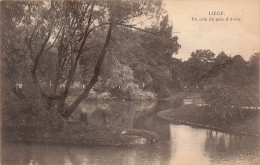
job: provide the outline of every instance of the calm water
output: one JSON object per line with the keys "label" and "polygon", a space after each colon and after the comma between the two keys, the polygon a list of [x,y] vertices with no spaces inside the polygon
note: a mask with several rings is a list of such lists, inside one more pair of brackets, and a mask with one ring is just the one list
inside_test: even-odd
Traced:
{"label": "calm water", "polygon": [[195,164],[199,165],[210,164],[260,164],[260,142],[259,138],[247,136],[240,136],[227,134],[208,130],[192,128],[188,126],[170,124],[160,119],[156,115],[157,111],[166,109],[171,107],[171,103],[164,101],[158,102],[115,102],[82,104],[79,111],[85,112],[86,118],[80,118],[89,124],[101,127],[120,127],[129,129],[134,128],[144,129],[156,132],[161,136],[159,142],[150,145],[130,147],[93,146],[57,145],[29,144],[9,144],[2,144],[1,149],[1,163],[4,165],[129,165],[190,165]]}

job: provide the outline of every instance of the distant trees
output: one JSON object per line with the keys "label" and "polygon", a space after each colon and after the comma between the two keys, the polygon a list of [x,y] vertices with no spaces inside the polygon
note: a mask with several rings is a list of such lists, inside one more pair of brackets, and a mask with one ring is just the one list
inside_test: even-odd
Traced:
{"label": "distant trees", "polygon": [[[251,60],[247,62],[239,55],[234,56],[229,63],[219,60],[220,56],[219,54],[218,63],[226,64],[221,67],[221,71],[217,70],[217,74],[210,78],[204,86],[203,90],[202,95],[204,99],[209,106],[213,113],[213,117],[219,117],[225,121],[231,122],[236,119],[243,119],[244,117],[242,107],[249,106],[259,107],[259,92],[258,88],[259,82],[259,75],[254,73],[253,68],[257,68],[259,65],[259,61],[255,60],[257,58],[259,58],[259,55],[255,55],[251,57]],[[223,55],[221,58],[230,61],[230,59]],[[252,60],[254,59],[254,63]]]}
{"label": "distant trees", "polygon": [[231,122],[234,120],[239,120],[244,118],[243,107],[259,107],[259,52],[252,55],[249,61],[245,61],[239,54],[233,57],[229,57],[225,52],[220,52],[215,58],[215,54],[209,50],[197,50],[194,52],[192,52],[191,57],[186,61],[182,62],[181,66],[182,66],[181,72],[183,76],[182,77],[181,82],[187,86],[192,91],[197,88],[196,92],[200,92],[209,109],[212,113],[212,118],[218,118],[223,121],[227,122]]}

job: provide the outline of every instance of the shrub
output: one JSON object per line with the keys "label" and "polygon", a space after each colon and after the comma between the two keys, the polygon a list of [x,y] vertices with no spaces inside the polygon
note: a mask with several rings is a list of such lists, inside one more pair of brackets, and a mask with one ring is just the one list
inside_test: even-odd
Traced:
{"label": "shrub", "polygon": [[111,93],[109,92],[104,92],[102,93],[98,95],[97,94],[97,99],[106,100],[112,99],[111,98]]}
{"label": "shrub", "polygon": [[141,89],[140,89],[138,85],[131,82],[129,83],[124,87],[123,88],[122,90],[125,98],[131,100],[151,100],[155,98],[157,96],[153,93],[148,91],[144,91]]}

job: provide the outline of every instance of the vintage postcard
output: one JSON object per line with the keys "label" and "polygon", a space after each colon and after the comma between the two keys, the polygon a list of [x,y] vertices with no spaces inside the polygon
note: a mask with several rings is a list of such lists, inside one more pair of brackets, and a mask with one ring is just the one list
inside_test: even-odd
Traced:
{"label": "vintage postcard", "polygon": [[260,42],[260,0],[109,0],[17,1],[0,1],[0,5],[1,85],[1,130],[0,165],[238,165],[260,165],[259,70]]}

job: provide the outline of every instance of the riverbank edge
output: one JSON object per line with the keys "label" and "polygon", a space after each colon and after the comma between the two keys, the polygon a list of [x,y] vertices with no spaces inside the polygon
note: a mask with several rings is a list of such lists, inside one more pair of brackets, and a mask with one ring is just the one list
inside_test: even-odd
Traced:
{"label": "riverbank edge", "polygon": [[190,126],[194,128],[201,128],[208,129],[221,132],[224,133],[235,134],[240,135],[244,135],[251,136],[260,137],[260,135],[256,134],[249,133],[245,131],[245,133],[243,130],[243,132],[231,130],[227,128],[215,127],[215,126],[200,124],[201,123],[196,123],[182,120],[177,118],[170,118],[165,115],[171,111],[173,111],[171,109],[167,110],[161,111],[157,113],[157,116],[167,121],[177,125],[186,125]]}
{"label": "riverbank edge", "polygon": [[159,135],[156,133],[150,131],[138,129],[130,129],[124,134],[103,133],[97,134],[92,134],[91,131],[87,134],[83,133],[79,134],[71,132],[70,134],[66,134],[58,132],[55,133],[46,131],[44,134],[41,134],[36,137],[26,135],[26,133],[21,133],[20,131],[17,135],[17,130],[15,131],[16,128],[2,127],[1,133],[1,143],[5,142],[18,143],[23,142],[27,143],[46,144],[67,144],[74,145],[97,146],[134,146],[150,144],[155,142],[159,140]]}

